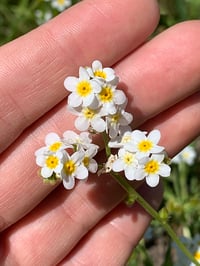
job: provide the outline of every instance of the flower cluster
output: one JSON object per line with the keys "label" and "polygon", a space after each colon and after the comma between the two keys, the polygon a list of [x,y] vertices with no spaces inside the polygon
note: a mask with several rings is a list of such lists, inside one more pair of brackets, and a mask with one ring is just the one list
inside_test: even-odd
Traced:
{"label": "flower cluster", "polygon": [[36,164],[41,167],[40,175],[46,180],[50,180],[56,181],[57,179],[61,179],[65,188],[70,189],[74,187],[75,183],[75,178],[82,180],[86,180],[88,176],[88,172],[95,173],[98,167],[97,163],[93,158],[96,154],[98,150],[98,146],[92,143],[92,140],[90,134],[86,132],[83,132],[79,135],[72,131],[69,130],[63,133],[63,138],[61,138],[55,133],[50,133],[46,136],[45,141],[46,146],[39,149],[35,152],[36,158]]}
{"label": "flower cluster", "polygon": [[[41,167],[40,175],[46,180],[53,180],[62,179],[65,188],[70,189],[74,187],[75,179],[87,180],[88,172],[100,174],[118,172],[124,171],[125,177],[129,180],[141,180],[146,179],[146,183],[153,188],[159,183],[159,176],[166,177],[170,175],[170,167],[164,162],[166,155],[163,147],[158,145],[161,136],[159,130],[153,130],[147,136],[147,132],[136,130],[132,131],[130,125],[134,117],[125,110],[128,101],[126,96],[123,91],[118,88],[119,84],[119,79],[112,68],[107,67],[103,67],[101,61],[95,60],[90,67],[79,67],[79,77],[68,76],[64,81],[64,86],[70,93],[68,96],[68,110],[77,115],[75,122],[75,127],[81,131],[80,135],[70,130],[66,131],[61,139],[56,133],[51,133],[46,136],[45,142],[46,146],[36,151],[36,164]],[[99,147],[92,143],[91,136],[95,134],[102,134],[104,139],[107,161],[100,167],[93,158],[97,153]],[[118,147],[118,152],[111,153],[111,149],[114,150]]]}
{"label": "flower cluster", "polygon": [[119,148],[118,153],[118,157],[113,163],[112,167],[113,171],[118,172],[124,171],[125,176],[129,180],[141,180],[146,179],[146,182],[149,186],[154,187],[158,185],[160,176],[167,177],[170,175],[170,171],[171,169],[164,161],[165,158],[164,147],[158,145],[161,136],[160,131],[156,130],[151,131],[147,136],[147,132],[142,131],[138,130],[135,130],[131,132],[125,132],[122,136],[120,141],[110,141],[108,145],[112,148]]}
{"label": "flower cluster", "polygon": [[75,126],[78,130],[83,131],[87,130],[100,133],[106,131],[109,135],[110,138],[114,138],[130,124],[133,118],[131,114],[125,111],[125,108],[127,104],[127,98],[123,91],[117,88],[118,82],[118,78],[112,68],[103,68],[102,63],[96,59],[89,68],[79,67],[79,77],[67,77],[64,82],[65,88],[72,93],[68,97],[68,104],[69,110],[78,116],[75,122]]}

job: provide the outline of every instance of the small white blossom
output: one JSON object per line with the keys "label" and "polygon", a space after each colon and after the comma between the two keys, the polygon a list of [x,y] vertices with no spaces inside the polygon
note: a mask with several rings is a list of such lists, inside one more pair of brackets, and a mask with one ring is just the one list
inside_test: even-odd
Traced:
{"label": "small white blossom", "polygon": [[46,155],[51,154],[56,152],[61,151],[68,147],[68,145],[65,145],[61,139],[57,134],[52,132],[52,133],[47,134],[47,136],[45,138],[45,142],[46,146],[39,149],[35,152],[35,155],[42,155],[42,154]]}
{"label": "small white blossom", "polygon": [[36,22],[39,26],[40,25],[50,20],[53,16],[52,12],[50,11],[43,11],[38,9],[38,10],[35,11]]}
{"label": "small white blossom", "polygon": [[196,152],[194,148],[195,147],[189,146],[186,147],[172,159],[172,163],[174,163],[179,164],[177,163],[183,162],[189,165],[192,165],[193,164],[196,157]]}
{"label": "small white blossom", "polygon": [[146,132],[144,132],[139,130],[135,130],[132,132],[132,136],[133,142],[127,143],[125,146],[125,148],[133,152],[136,152],[136,156],[139,158],[145,157],[150,155],[152,153],[159,153],[163,151],[164,149],[164,147],[157,145],[160,139],[161,135],[159,130],[152,130],[146,137]]}
{"label": "small white blossom", "polygon": [[64,85],[67,90],[71,92],[71,93],[68,97],[68,104],[73,107],[78,107],[82,105],[85,106],[95,107],[98,105],[98,101],[96,97],[96,93],[98,93],[101,91],[101,87],[99,83],[98,82],[94,80],[90,80],[89,74],[88,73],[85,68],[81,67],[79,69],[79,78],[73,77],[67,77],[64,81]]}
{"label": "small white blossom", "polygon": [[132,122],[133,116],[129,113],[124,111],[123,109],[119,108],[115,114],[109,115],[107,116],[106,121],[106,125],[107,129],[105,130],[109,133],[109,137],[112,139],[117,137],[122,131],[122,127],[126,127],[128,125]]}
{"label": "small white blossom", "polygon": [[137,180],[141,180],[145,178],[146,178],[146,182],[150,187],[154,187],[158,185],[160,176],[164,177],[168,177],[170,174],[171,169],[168,165],[163,162],[164,158],[164,154],[154,154],[150,157],[145,157],[139,160],[140,167],[137,168],[135,172],[135,179]]}
{"label": "small white blossom", "polygon": [[64,10],[72,5],[72,1],[70,0],[44,0],[47,2],[51,2],[51,6],[56,9],[56,10],[60,12],[64,11]]}
{"label": "small white blossom", "polygon": [[137,169],[138,165],[138,161],[134,153],[128,151],[122,148],[123,149],[119,149],[118,154],[118,159],[116,159],[113,163],[112,167],[113,171],[119,172],[124,171],[125,175],[128,180],[134,180],[135,178],[135,170]]}
{"label": "small white blossom", "polygon": [[64,158],[63,168],[61,172],[61,177],[63,181],[63,184],[66,189],[71,189],[74,187],[75,183],[75,178],[82,180],[86,180],[88,176],[88,169],[83,165],[82,161],[84,157],[84,152],[82,151],[77,151],[70,156],[66,151],[64,154]]}
{"label": "small white blossom", "polygon": [[50,154],[46,156],[41,154],[38,154],[36,158],[36,164],[41,167],[41,175],[43,178],[47,178],[51,177],[54,172],[59,177],[63,167],[62,157],[63,159],[63,153],[59,151],[54,154]]}
{"label": "small white blossom", "polygon": [[65,144],[76,146],[76,149],[82,149],[80,148],[87,149],[92,145],[95,145],[91,143],[93,142],[92,141],[91,134],[88,132],[82,132],[79,134],[76,133],[76,132],[69,130],[68,130],[63,133],[63,140]]}
{"label": "small white blossom", "polygon": [[99,109],[92,109],[88,107],[84,107],[75,121],[75,126],[78,130],[83,131],[90,130],[90,129],[100,133],[100,132],[104,132],[106,128],[106,123],[103,118],[102,120],[101,114]]}
{"label": "small white blossom", "polygon": [[99,102],[102,107],[102,113],[104,113],[106,115],[110,114],[114,114],[117,112],[117,108],[119,105],[123,105],[127,100],[127,99],[123,91],[117,89],[115,88],[117,87],[112,85],[108,83],[104,85],[98,95],[97,95]]}
{"label": "small white blossom", "polygon": [[96,173],[98,168],[98,164],[97,164],[96,160],[93,159],[93,158],[97,153],[98,150],[96,145],[91,145],[89,149],[84,152],[83,165],[87,168],[89,172],[94,173]]}
{"label": "small white blossom", "polygon": [[122,148],[129,144],[129,143],[133,142],[132,135],[132,133],[130,129],[131,128],[123,127],[121,131],[121,134],[115,138],[110,140],[108,144],[109,147],[112,148]]}
{"label": "small white blossom", "polygon": [[112,68],[108,67],[103,68],[102,63],[98,60],[94,60],[96,61],[93,61],[91,69],[89,66],[87,69],[88,72],[91,78],[96,78],[100,80],[105,80],[107,82],[111,82],[111,81],[113,82],[111,83],[116,85],[118,82],[118,78],[115,74],[115,72]]}

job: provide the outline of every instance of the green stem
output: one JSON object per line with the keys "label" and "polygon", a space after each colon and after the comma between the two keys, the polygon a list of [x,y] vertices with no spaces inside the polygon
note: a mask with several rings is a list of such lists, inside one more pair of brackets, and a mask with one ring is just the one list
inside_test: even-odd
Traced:
{"label": "green stem", "polygon": [[106,132],[104,132],[103,131],[102,136],[104,143],[106,154],[107,158],[109,158],[111,154],[111,150],[109,146],[108,145],[109,140],[110,140]]}
{"label": "green stem", "polygon": [[180,178],[179,176],[180,183],[180,185],[181,197],[183,203],[188,197],[188,193],[187,180],[187,167],[185,163],[184,162],[180,162],[182,163],[179,163],[178,168],[179,166],[179,172]]}
{"label": "green stem", "polygon": [[165,219],[162,219],[158,212],[137,192],[136,191],[126,180],[126,179],[121,176],[120,175],[115,173],[111,173],[111,174],[115,179],[125,190],[128,194],[128,198],[133,200],[133,202],[136,200],[153,218],[160,222],[160,223],[164,228],[169,235],[174,241],[180,249],[195,265],[200,266],[200,265],[195,259],[193,256],[185,246],[180,240],[169,224],[167,223]]}

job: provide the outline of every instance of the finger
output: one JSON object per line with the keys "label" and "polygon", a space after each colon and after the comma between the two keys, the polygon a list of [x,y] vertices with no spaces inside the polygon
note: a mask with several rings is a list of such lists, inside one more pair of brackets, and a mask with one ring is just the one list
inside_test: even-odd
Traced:
{"label": "finger", "polygon": [[200,21],[194,21],[192,22],[184,22],[173,27],[160,34],[151,41],[144,45],[121,62],[116,66],[116,70],[123,84],[122,85],[130,97],[129,108],[134,115],[134,125],[135,127],[142,124],[146,120],[169,108],[171,106],[199,90],[200,86],[200,79],[199,75],[200,67],[200,56],[199,52],[200,46]]}
{"label": "finger", "polygon": [[[5,231],[1,236],[0,250],[2,251],[1,258],[1,264],[10,265],[55,265],[65,257],[66,253],[68,253],[80,239],[87,232],[108,212],[117,205],[122,198],[124,198],[125,194],[115,181],[108,176],[102,176],[98,178],[92,177],[90,182],[78,184],[75,189],[71,192],[66,191],[63,187],[60,187],[53,192],[32,212],[24,218],[17,224]],[[35,244],[40,242],[40,245]],[[45,255],[43,250],[46,250]]]}
{"label": "finger", "polygon": [[[0,213],[2,217],[2,228],[5,227],[14,222],[24,215],[40,202],[53,188],[48,186],[44,186],[37,176],[37,168],[35,164],[34,152],[43,142],[44,136],[49,132],[54,131],[62,134],[68,127],[69,128],[73,129],[73,121],[72,116],[67,115],[67,128],[65,124],[66,118],[66,111],[64,106],[59,106],[27,131],[23,135],[16,143],[13,147],[8,150],[2,157],[0,171],[0,200],[1,204],[0,209]],[[146,109],[152,110],[153,114],[149,112],[147,115],[151,117],[157,113],[159,113],[160,105],[154,104],[158,101],[146,101],[146,95],[141,95],[138,89],[137,91],[141,98],[141,103],[144,98],[145,105],[141,105]],[[171,91],[171,86],[174,88],[172,81],[167,78],[164,80],[165,75],[156,73],[152,72],[152,81],[155,77],[161,79],[156,81],[161,84],[161,80],[164,85],[163,89]],[[162,99],[164,105],[167,97],[176,97],[176,90],[164,96],[164,93],[160,93],[160,88],[155,83],[154,85],[157,92]],[[176,142],[171,144],[173,149],[177,151],[176,147],[180,147],[183,143],[187,144],[188,137],[184,134],[181,139],[180,136]],[[192,23],[190,29],[193,34],[191,37],[194,41],[199,42],[198,31],[196,23]],[[180,36],[183,29],[184,33],[188,28],[188,24],[183,24],[187,27],[185,28],[181,26],[177,32]],[[182,77],[182,73],[177,74],[173,82],[181,81],[184,77]],[[187,44],[196,55],[198,59],[198,52],[193,48],[191,43]],[[193,60],[197,70],[200,60]],[[174,61],[180,50],[178,46],[178,51],[173,53]],[[195,126],[196,123],[193,118],[194,124],[188,129],[187,134]],[[181,90],[185,96],[185,84],[183,84]],[[161,134],[171,134],[171,131],[167,130]],[[185,131],[184,124],[179,123],[183,131]],[[140,79],[141,84],[137,88],[143,87],[143,80]],[[190,68],[195,69],[192,64],[188,70],[191,75]],[[188,54],[188,49],[184,46],[184,51]],[[167,150],[171,150],[170,145],[166,146]],[[24,162],[28,162],[28,167],[25,166]],[[160,58],[158,58],[157,64],[160,64]],[[195,42],[194,48],[199,46]],[[141,114],[141,122],[144,118]],[[143,57],[141,54],[141,59],[143,62]],[[121,73],[125,73],[122,68]],[[194,76],[196,76],[196,72],[193,72]],[[186,86],[190,86],[190,81]],[[165,42],[167,37],[162,40]],[[159,45],[163,45],[162,44],[159,40]],[[31,193],[31,199],[27,200],[30,196]],[[193,86],[189,89],[193,90]],[[176,99],[176,101],[180,101],[180,99]]]}
{"label": "finger", "polygon": [[[0,103],[0,128],[5,130],[0,131],[0,152],[4,150],[13,140],[17,138],[24,129],[59,102],[66,96],[66,92],[63,88],[63,80],[67,75],[71,75],[77,71],[78,66],[88,64],[95,59],[101,59],[105,64],[112,65],[143,42],[154,29],[158,20],[158,8],[155,0],[145,0],[137,1],[133,4],[131,0],[123,1],[116,0],[112,1],[103,0],[101,1],[88,0],[76,5],[46,24],[18,39],[0,48],[0,68],[1,92]],[[145,16],[141,15],[144,11],[144,9],[148,11]]]}
{"label": "finger", "polygon": [[[162,135],[160,143],[161,145],[164,144],[168,153],[171,158],[175,155],[187,145],[189,144],[200,135],[200,92],[198,92],[184,100],[178,104],[171,108],[170,108],[160,115],[150,120],[143,125],[142,124],[142,129],[147,130],[151,130],[154,128],[160,129]],[[174,146],[173,142],[177,142]]]}
{"label": "finger", "polygon": [[[149,214],[147,214],[141,206],[136,203],[130,208],[124,204],[121,204],[98,224],[95,228],[86,235],[75,248],[58,266],[77,265],[83,265],[87,262],[88,265],[125,265],[125,263],[129,257],[133,249],[137,244],[141,238],[151,219]],[[162,198],[162,189],[160,185],[154,189],[150,189],[144,184],[138,191],[154,208],[158,208]]]}

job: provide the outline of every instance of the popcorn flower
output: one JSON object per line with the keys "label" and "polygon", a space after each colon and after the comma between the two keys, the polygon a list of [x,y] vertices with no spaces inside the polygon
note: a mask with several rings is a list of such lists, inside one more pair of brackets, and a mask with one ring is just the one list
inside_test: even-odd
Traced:
{"label": "popcorn flower", "polygon": [[[103,173],[124,172],[124,178],[131,180],[141,180],[145,179],[147,184],[152,187],[156,186],[159,182],[160,176],[167,177],[170,173],[170,167],[164,161],[164,147],[158,145],[161,135],[159,130],[153,130],[149,133],[139,130],[132,130],[130,126],[133,119],[133,115],[127,112],[126,108],[128,100],[124,92],[118,88],[119,79],[112,68],[103,66],[99,60],[94,60],[91,66],[84,67],[80,66],[78,77],[68,76],[64,81],[64,86],[69,92],[67,106],[69,111],[76,115],[74,125],[80,132],[79,134],[71,130],[66,130],[63,134],[62,138],[55,133],[48,133],[45,139],[45,146],[39,149],[35,152],[36,160],[36,164],[41,167],[40,175],[46,180],[61,180],[66,189],[72,189],[75,184],[75,179],[84,180],[88,178],[89,172],[99,175]],[[106,150],[113,149],[119,149],[115,154],[107,153],[107,161],[99,166],[95,158],[99,149],[98,145],[94,144],[92,138],[94,134],[102,134],[104,141]]]}
{"label": "popcorn flower", "polygon": [[56,10],[60,12],[64,11],[64,10],[72,5],[72,1],[70,0],[44,0],[47,2],[51,2],[51,6],[56,9]]}

